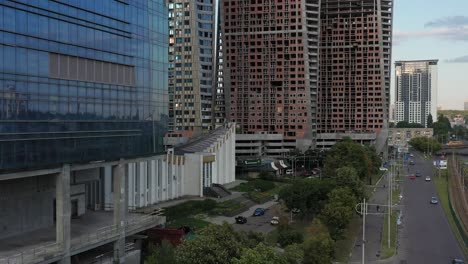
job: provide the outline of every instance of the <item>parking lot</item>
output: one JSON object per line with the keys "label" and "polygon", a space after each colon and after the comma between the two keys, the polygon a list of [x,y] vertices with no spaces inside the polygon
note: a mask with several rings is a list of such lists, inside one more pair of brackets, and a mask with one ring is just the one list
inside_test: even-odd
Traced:
{"label": "parking lot", "polygon": [[274,205],[266,210],[265,214],[261,216],[256,216],[248,215],[250,216],[243,215],[247,217],[247,223],[243,224],[233,224],[235,230],[239,231],[243,230],[244,231],[255,231],[264,233],[268,233],[272,231],[277,227],[272,225],[271,226],[270,222],[273,216],[278,216],[279,206],[280,205]]}

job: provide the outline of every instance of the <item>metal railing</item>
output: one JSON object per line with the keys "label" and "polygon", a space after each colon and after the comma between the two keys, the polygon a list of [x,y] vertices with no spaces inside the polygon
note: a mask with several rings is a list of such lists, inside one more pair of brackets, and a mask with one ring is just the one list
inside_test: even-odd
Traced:
{"label": "metal railing", "polygon": [[[37,263],[49,259],[58,257],[64,253],[61,244],[53,242],[27,250],[5,257],[0,257],[0,264],[28,264]],[[116,224],[108,226],[102,227],[91,233],[89,233],[71,239],[70,251],[74,251],[88,245],[94,244],[111,239],[119,235],[119,228]],[[135,217],[125,222],[125,232],[129,233],[137,231],[147,228],[150,224],[158,224],[162,217],[157,215],[143,215],[138,217]]]}

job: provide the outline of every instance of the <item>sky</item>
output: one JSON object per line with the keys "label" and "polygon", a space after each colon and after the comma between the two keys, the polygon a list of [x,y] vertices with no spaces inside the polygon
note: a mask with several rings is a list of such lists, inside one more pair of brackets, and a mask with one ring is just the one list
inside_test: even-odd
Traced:
{"label": "sky", "polygon": [[[394,0],[393,35],[393,45],[392,56],[393,62],[397,60],[413,60],[438,59],[438,105],[445,109],[463,109],[463,103],[468,100],[468,0]],[[392,79],[391,102],[394,102],[394,62],[393,66]]]}

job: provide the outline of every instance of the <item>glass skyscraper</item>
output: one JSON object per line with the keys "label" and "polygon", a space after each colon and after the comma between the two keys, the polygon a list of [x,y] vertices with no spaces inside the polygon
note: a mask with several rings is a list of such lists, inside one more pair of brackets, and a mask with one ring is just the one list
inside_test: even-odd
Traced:
{"label": "glass skyscraper", "polygon": [[0,0],[0,171],[47,167],[65,163],[99,161],[163,153],[162,139],[167,130],[168,108],[168,12],[163,0]]}

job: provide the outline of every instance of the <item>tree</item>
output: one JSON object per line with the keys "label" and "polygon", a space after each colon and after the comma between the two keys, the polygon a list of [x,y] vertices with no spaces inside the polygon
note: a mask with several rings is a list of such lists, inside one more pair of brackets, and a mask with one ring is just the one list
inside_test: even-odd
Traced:
{"label": "tree", "polygon": [[424,128],[424,125],[417,123],[410,123],[406,121],[401,121],[397,123],[396,127],[399,128]]}
{"label": "tree", "polygon": [[319,219],[314,219],[314,220],[307,230],[311,235],[309,239],[304,242],[304,257],[302,263],[307,264],[325,264],[332,263],[332,261],[334,250],[334,242],[329,233],[325,225],[323,225]]}
{"label": "tree", "polygon": [[323,179],[324,180],[316,179],[301,179],[293,182],[293,184],[283,186],[279,192],[279,198],[284,201],[285,205],[290,209],[296,208],[300,209],[303,214],[309,214],[313,215],[319,212],[322,208],[328,198],[328,193],[333,189],[334,185],[331,180]]}
{"label": "tree", "polygon": [[360,200],[364,198],[365,192],[363,183],[359,178],[356,171],[353,167],[346,166],[340,168],[336,170],[336,174],[335,175],[331,177],[334,181],[337,187],[346,187],[350,188],[356,197]]}
{"label": "tree", "polygon": [[211,225],[202,230],[200,234],[194,239],[186,241],[176,249],[176,259],[178,264],[214,264],[223,263],[230,264],[234,258],[239,258],[244,248],[245,237],[243,237],[241,233],[235,232],[232,226],[224,222],[222,225]]}
{"label": "tree", "polygon": [[289,245],[284,249],[284,253],[283,254],[288,264],[296,264],[300,262],[304,257],[304,253],[303,246],[302,244],[291,244],[293,245]]}
{"label": "tree", "polygon": [[278,238],[277,240],[280,246],[283,248],[289,245],[295,244],[299,244],[303,242],[303,234],[296,230],[294,230],[288,226],[286,227],[280,227],[278,231]]}
{"label": "tree", "polygon": [[341,237],[343,231],[346,227],[350,221],[354,213],[354,207],[357,202],[356,198],[352,192],[350,188],[340,188],[332,191],[329,195],[329,201],[321,212],[320,217],[327,226],[333,239],[337,239]]}
{"label": "tree", "polygon": [[244,250],[239,258],[233,259],[232,264],[269,264],[273,263],[284,264],[288,264],[285,257],[276,251],[273,247],[269,247],[260,242],[256,247],[252,248],[248,248]]}
{"label": "tree", "polygon": [[426,152],[430,151],[430,152],[434,153],[440,150],[441,148],[441,144],[436,140],[432,138],[422,137],[416,137],[411,139],[408,143],[412,146],[417,150],[422,152]]}
{"label": "tree", "polygon": [[360,179],[363,180],[367,179],[371,182],[371,177],[378,169],[381,163],[380,159],[375,152],[374,148],[367,146],[363,146],[354,142],[350,138],[346,138],[337,143],[328,151],[324,166],[324,173],[327,177],[331,177],[336,174],[337,169],[345,166],[352,167],[355,169]]}
{"label": "tree", "polygon": [[430,113],[427,117],[427,126],[428,128],[432,128],[433,124],[433,118],[431,114]]}
{"label": "tree", "polygon": [[150,255],[145,259],[144,263],[147,264],[175,264],[177,263],[175,257],[175,250],[173,246],[169,241],[165,240],[164,239],[159,247],[158,247],[151,245],[150,246]]}

